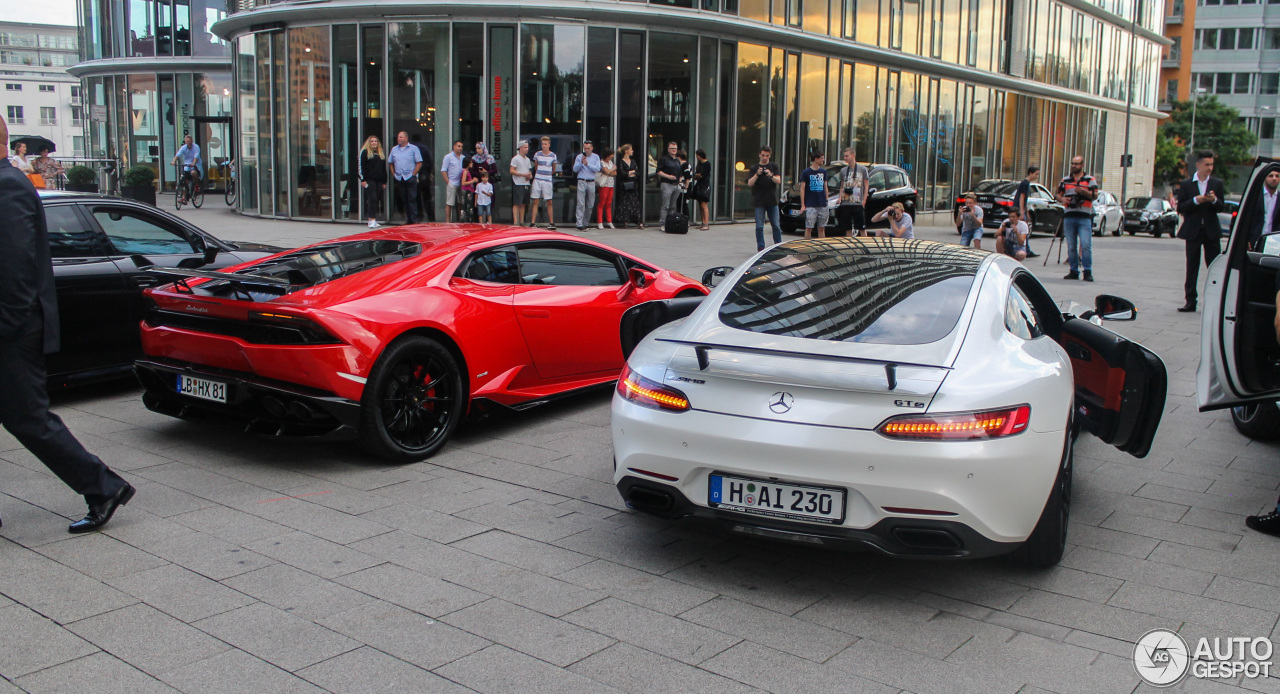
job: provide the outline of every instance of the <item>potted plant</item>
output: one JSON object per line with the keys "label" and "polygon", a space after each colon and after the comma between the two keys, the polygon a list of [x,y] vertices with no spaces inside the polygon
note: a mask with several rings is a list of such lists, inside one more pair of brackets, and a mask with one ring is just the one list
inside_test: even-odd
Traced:
{"label": "potted plant", "polygon": [[76,192],[87,192],[96,193],[99,191],[98,180],[98,176],[93,170],[86,166],[80,165],[76,165],[68,169],[65,175],[66,179],[65,190]]}
{"label": "potted plant", "polygon": [[122,197],[156,206],[156,193],[154,185],[155,173],[150,167],[139,165],[126,170],[122,178],[121,193]]}

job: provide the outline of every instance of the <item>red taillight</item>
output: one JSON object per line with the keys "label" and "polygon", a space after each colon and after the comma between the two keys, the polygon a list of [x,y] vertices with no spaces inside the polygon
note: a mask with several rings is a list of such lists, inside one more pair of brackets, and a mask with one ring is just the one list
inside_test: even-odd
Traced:
{"label": "red taillight", "polygon": [[1000,438],[1015,435],[1025,430],[1029,424],[1030,408],[1027,404],[1013,407],[975,412],[931,415],[903,415],[885,420],[875,431],[889,438],[921,440],[967,440]]}
{"label": "red taillight", "polygon": [[996,201],[996,204],[1003,207],[1013,207],[1013,201],[1004,200]]}
{"label": "red taillight", "polygon": [[630,370],[625,364],[616,388],[618,394],[625,399],[643,406],[666,411],[681,412],[689,410],[690,406],[688,399],[681,391],[654,382]]}

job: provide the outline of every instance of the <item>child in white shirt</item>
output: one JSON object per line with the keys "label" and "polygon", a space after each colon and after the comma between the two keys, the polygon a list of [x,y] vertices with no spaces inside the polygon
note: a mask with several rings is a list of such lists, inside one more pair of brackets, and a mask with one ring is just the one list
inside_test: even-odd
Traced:
{"label": "child in white shirt", "polygon": [[492,201],[494,193],[493,185],[489,181],[489,172],[482,169],[480,173],[480,182],[476,184],[475,189],[477,212],[479,222],[483,224],[488,224],[492,223]]}

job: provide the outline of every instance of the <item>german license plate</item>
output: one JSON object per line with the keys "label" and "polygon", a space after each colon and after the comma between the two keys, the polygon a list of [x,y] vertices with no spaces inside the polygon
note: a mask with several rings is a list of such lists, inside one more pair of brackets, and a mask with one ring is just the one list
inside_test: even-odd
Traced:
{"label": "german license plate", "polygon": [[176,389],[177,393],[197,398],[225,404],[227,384],[186,375],[177,374]]}
{"label": "german license plate", "polygon": [[992,209],[993,205],[992,203],[980,203],[980,205],[979,206],[985,210],[989,210]]}
{"label": "german license plate", "polygon": [[726,510],[790,520],[835,524],[843,523],[845,508],[845,491],[841,489],[818,487],[713,474],[709,478],[709,506]]}

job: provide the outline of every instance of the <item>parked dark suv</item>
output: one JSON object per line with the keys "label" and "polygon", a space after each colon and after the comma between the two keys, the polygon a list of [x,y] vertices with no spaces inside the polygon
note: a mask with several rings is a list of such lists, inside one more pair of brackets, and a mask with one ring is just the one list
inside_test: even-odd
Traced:
{"label": "parked dark suv", "polygon": [[284,250],[267,245],[223,242],[180,218],[156,208],[129,200],[98,195],[42,191],[60,315],[61,350],[46,357],[49,383],[56,386],[128,375],[141,352],[139,325],[144,313],[143,289],[161,283],[160,277],[142,271],[130,258],[138,255],[157,265],[219,269]]}
{"label": "parked dark suv", "polygon": [[[1020,181],[1001,179],[988,179],[979,182],[971,189],[984,213],[983,226],[990,228],[996,228],[1007,219],[1008,211],[1013,208],[1015,194]],[[1065,210],[1050,191],[1039,183],[1031,183],[1029,196],[1026,204],[1028,229],[1033,233],[1038,231],[1050,234],[1056,233]],[[953,215],[963,203],[966,193],[956,198]]]}
{"label": "parked dark suv", "polygon": [[[888,227],[887,221],[871,224],[870,218],[895,202],[900,202],[908,214],[915,216],[918,197],[917,190],[912,186],[909,175],[897,166],[885,164],[866,165],[868,172],[869,198],[865,205],[868,227]],[[800,212],[799,187],[798,183],[785,193],[784,199],[780,205],[780,225],[783,232],[790,234],[802,234],[804,230],[804,221]],[[835,209],[839,204],[838,175],[846,164],[839,162],[825,166],[831,176],[828,205],[832,210],[827,225],[827,236],[833,235],[836,225]]]}

